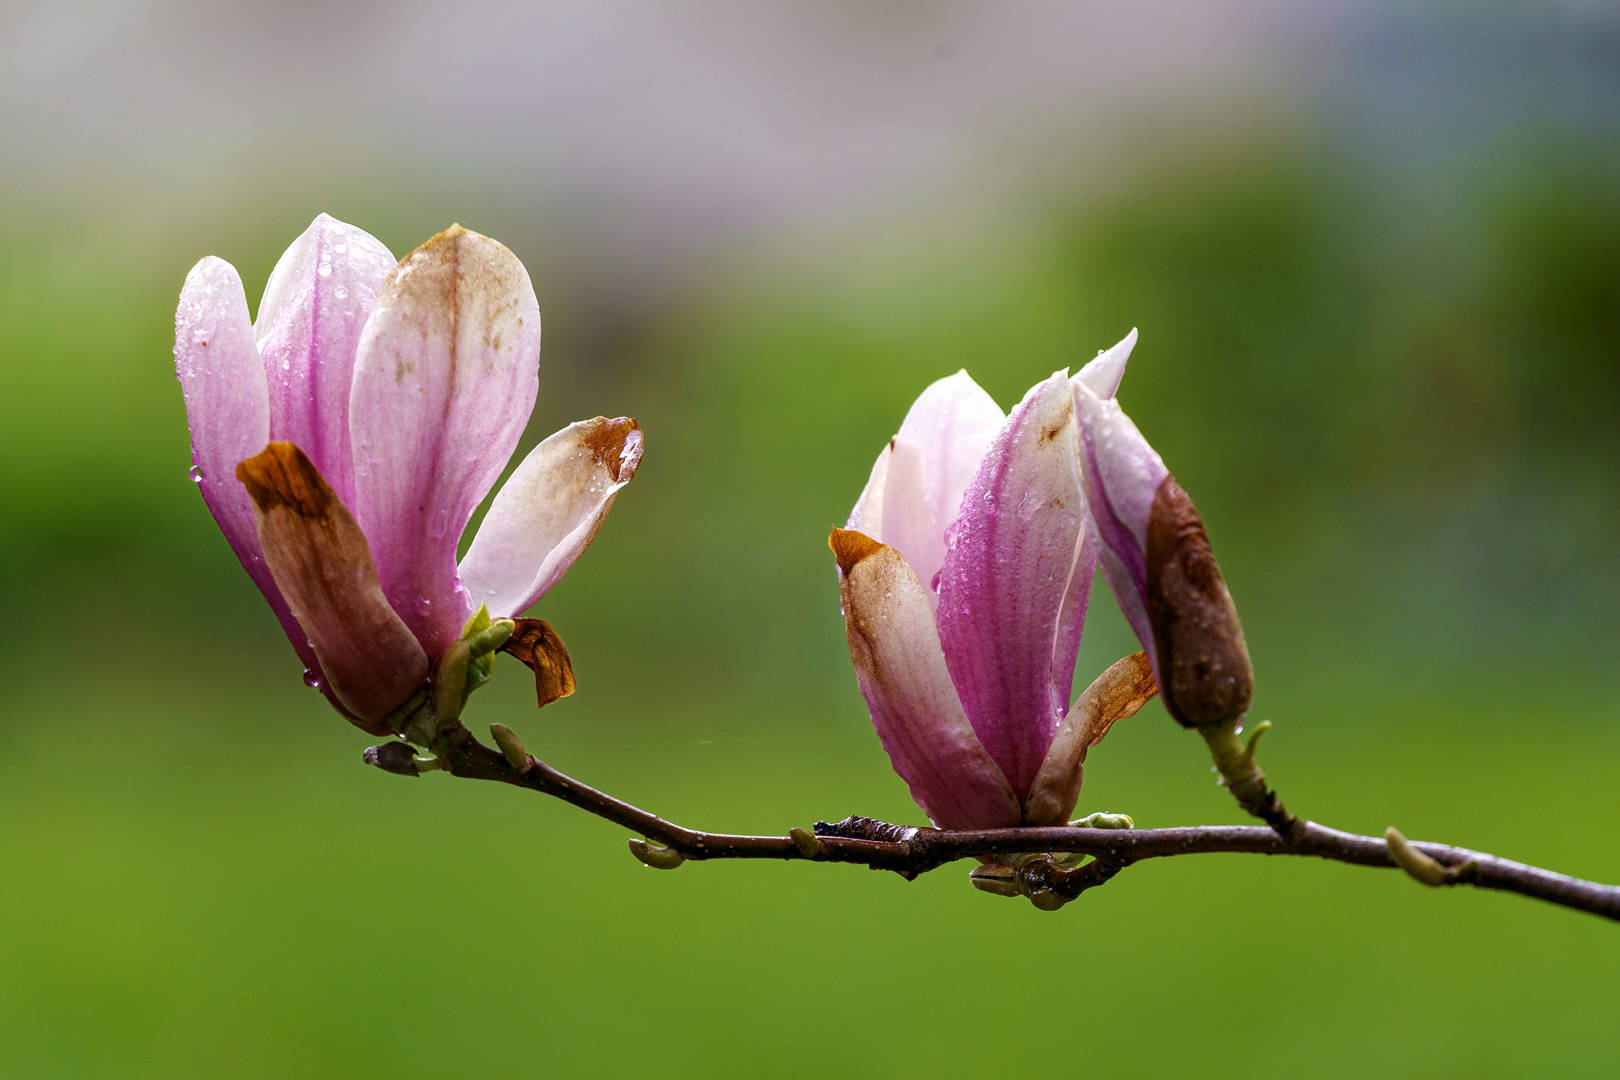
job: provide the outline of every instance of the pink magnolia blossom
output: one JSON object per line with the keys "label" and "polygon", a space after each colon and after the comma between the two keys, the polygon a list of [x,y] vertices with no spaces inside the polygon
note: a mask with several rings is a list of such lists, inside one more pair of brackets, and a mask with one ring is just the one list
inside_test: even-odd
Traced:
{"label": "pink magnolia blossom", "polygon": [[1082,502],[1074,436],[1073,383],[1109,398],[1116,390],[1135,340],[1134,332],[1072,377],[1061,371],[1032,388],[1009,416],[964,372],[939,381],[922,394],[881,456],[845,530],[834,530],[830,543],[838,559],[848,638],[860,685],[881,741],[919,806],[942,828],[984,828],[1061,822],[1076,804],[1085,749],[1153,693],[1144,662],[1122,660],[1071,706],[1072,679],[1096,557]]}
{"label": "pink magnolia blossom", "polygon": [[532,285],[520,261],[502,244],[454,225],[397,262],[379,240],[323,214],[281,256],[252,321],[240,278],[228,262],[206,257],[187,276],[177,312],[175,357],[192,435],[193,475],[210,510],[245,568],[270,603],[314,684],[350,720],[374,735],[390,732],[389,717],[426,687],[436,665],[482,605],[497,617],[519,615],[546,593],[588,545],[640,458],[643,437],[633,420],[598,418],[573,424],[540,442],[497,494],[464,559],[456,560],[461,534],[515,449],[536,398],[541,323]]}
{"label": "pink magnolia blossom", "polygon": [[1118,404],[1082,384],[1074,387],[1079,459],[1089,517],[1100,544],[1103,573],[1153,666],[1167,710],[1187,728],[1237,722],[1247,710],[1253,692],[1253,674],[1241,626],[1196,508],[1157,454]]}

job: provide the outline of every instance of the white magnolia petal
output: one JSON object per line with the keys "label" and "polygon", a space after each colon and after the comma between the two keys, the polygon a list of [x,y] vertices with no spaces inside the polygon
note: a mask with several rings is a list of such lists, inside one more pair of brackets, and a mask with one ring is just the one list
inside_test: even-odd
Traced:
{"label": "white magnolia petal", "polygon": [[[912,406],[891,446],[882,502],[882,519],[879,531],[883,542],[898,549],[923,584],[931,605],[938,602],[932,584],[945,560],[945,531],[959,514],[965,492],[986,450],[1007,417],[995,402],[964,370],[930,385]],[[870,524],[874,515],[868,510],[862,518]]]}

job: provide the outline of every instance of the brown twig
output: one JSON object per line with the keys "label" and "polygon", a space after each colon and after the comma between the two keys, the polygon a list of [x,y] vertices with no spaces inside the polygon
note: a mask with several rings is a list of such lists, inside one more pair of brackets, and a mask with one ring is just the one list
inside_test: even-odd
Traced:
{"label": "brown twig", "polygon": [[[1412,864],[1413,850],[1432,861],[1443,872],[1416,878],[1430,885],[1466,885],[1515,893],[1620,921],[1620,887],[1582,880],[1476,851],[1435,843],[1398,841],[1404,864],[1391,852],[1391,840],[1345,832],[1293,817],[1287,835],[1272,826],[1200,826],[1148,829],[1053,827],[960,831],[905,827],[858,816],[781,836],[718,834],[685,828],[593,788],[526,754],[514,736],[503,731],[499,750],[481,744],[457,721],[442,726],[432,748],[439,767],[455,776],[506,783],[557,798],[646,838],[632,841],[632,851],[650,865],[668,868],[684,862],[717,859],[775,859],[849,863],[897,873],[909,879],[959,859],[974,858],[1007,866],[1014,889],[1041,907],[1058,907],[1137,862],[1154,858],[1223,852],[1316,857],[1361,866],[1396,868]],[[389,771],[410,774],[411,752],[406,744],[392,743],[366,750],[366,761]],[[1061,855],[1089,856],[1092,861],[1078,867],[1062,866]]]}

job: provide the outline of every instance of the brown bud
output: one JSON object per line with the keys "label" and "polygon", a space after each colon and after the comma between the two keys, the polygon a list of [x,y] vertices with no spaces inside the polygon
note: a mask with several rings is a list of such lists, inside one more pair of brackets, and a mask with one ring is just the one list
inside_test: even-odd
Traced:
{"label": "brown bud", "polygon": [[1235,608],[1211,549],[1201,518],[1188,496],[1172,476],[1167,476],[1157,491],[1149,518],[1145,555],[1149,611],[1157,652],[1161,696],[1173,717],[1185,727],[1197,728],[1234,720],[1245,714],[1253,694],[1253,669]]}

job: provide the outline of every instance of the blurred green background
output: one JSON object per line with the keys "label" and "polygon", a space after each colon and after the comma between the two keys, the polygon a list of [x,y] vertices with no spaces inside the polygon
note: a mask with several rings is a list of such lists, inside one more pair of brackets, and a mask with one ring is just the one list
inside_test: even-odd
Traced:
{"label": "blurred green background", "polygon": [[[368,228],[401,254],[454,219],[506,241],[531,269],[546,321],[541,400],[524,446],[579,416],[635,414],[648,434],[645,464],[588,555],[538,609],[570,643],[582,689],[539,715],[515,663],[472,703],[471,722],[507,722],[555,766],[697,828],[769,832],[851,813],[918,820],[869,727],[846,657],[826,536],[920,388],[964,365],[1006,406],[1038,379],[1142,329],[1121,399],[1200,503],[1251,638],[1269,773],[1296,812],[1346,828],[1447,840],[1601,880],[1620,881],[1620,559],[1620,22],[1602,5],[1286,4],[432,5],[421,6],[11,5],[0,18],[0,666],[8,691],[0,747],[0,1073],[17,1077],[958,1076],[1033,1069],[1083,1076],[1598,1077],[1620,1068],[1620,941],[1612,924],[1510,896],[1426,891],[1394,874],[1295,860],[1216,855],[1140,866],[1055,915],[973,891],[957,866],[909,883],[854,868],[722,863],[655,873],[627,856],[623,831],[533,795],[433,777],[410,782],[361,767],[364,738],[300,685],[296,660],[187,481],[187,435],[170,359],[173,301],[191,263],[216,253],[239,267],[254,301],[281,249],[321,210]],[[1124,810],[1145,826],[1239,821],[1198,744],[1152,705],[1092,754],[1080,810]],[[1080,657],[1082,681],[1134,646],[1103,590]]]}

